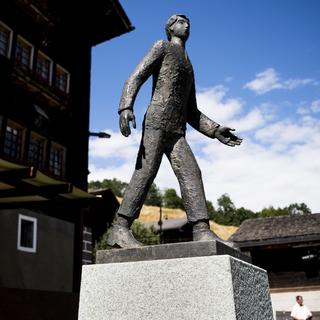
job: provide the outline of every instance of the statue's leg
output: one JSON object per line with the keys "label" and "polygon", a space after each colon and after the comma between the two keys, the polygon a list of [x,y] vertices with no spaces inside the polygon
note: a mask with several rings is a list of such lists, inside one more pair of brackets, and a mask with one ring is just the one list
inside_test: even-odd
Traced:
{"label": "statue's leg", "polygon": [[170,147],[166,150],[166,154],[169,160],[174,172],[178,179],[182,197],[188,220],[190,223],[194,223],[200,220],[204,221],[209,219],[207,209],[204,189],[202,179],[201,172],[191,149],[184,136],[174,136],[170,142]]}
{"label": "statue's leg", "polygon": [[138,218],[142,206],[152,183],[159,169],[163,154],[163,145],[162,132],[159,130],[146,129],[144,133],[141,142],[138,154],[134,173],[125,191],[123,200],[117,213],[132,219]]}
{"label": "statue's leg", "polygon": [[108,245],[115,246],[126,248],[135,247],[142,245],[133,236],[129,229],[132,223],[139,215],[142,206],[144,202],[150,187],[158,171],[163,155],[163,145],[162,132],[159,130],[152,130],[146,129],[143,134],[137,158],[135,170],[131,179],[125,191],[123,200],[118,210],[115,222],[111,231],[111,234],[108,239]]}
{"label": "statue's leg", "polygon": [[200,170],[191,149],[186,140],[183,136],[172,138],[170,148],[165,152],[177,177],[179,182],[182,197],[187,215],[188,220],[193,226],[193,241],[201,241],[216,240],[221,241],[230,246],[235,248],[233,243],[224,241],[218,237],[215,233],[210,230],[208,212],[207,210],[205,194]]}

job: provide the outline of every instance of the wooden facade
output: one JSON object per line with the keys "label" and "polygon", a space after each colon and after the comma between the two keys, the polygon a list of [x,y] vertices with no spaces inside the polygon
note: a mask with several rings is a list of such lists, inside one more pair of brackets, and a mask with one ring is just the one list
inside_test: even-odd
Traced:
{"label": "wooden facade", "polygon": [[246,252],[251,255],[253,263],[267,270],[268,272],[271,289],[309,288],[308,287],[320,286],[320,214],[312,214],[308,215],[282,216],[283,217],[251,219],[244,221],[231,239],[237,243],[242,251]]}
{"label": "wooden facade", "polygon": [[77,304],[82,264],[90,261],[90,239],[100,236],[95,227],[99,225],[95,212],[102,206],[101,199],[87,192],[90,89],[91,47],[134,29],[118,0],[94,0],[89,3],[76,1],[46,0],[2,0],[0,4],[0,84],[1,90],[0,113],[0,238],[3,260],[0,266],[0,319],[77,319]]}

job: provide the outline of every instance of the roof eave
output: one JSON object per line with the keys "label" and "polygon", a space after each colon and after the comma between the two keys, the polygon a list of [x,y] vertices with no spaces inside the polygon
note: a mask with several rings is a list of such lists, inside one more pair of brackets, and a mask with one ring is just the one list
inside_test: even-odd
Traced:
{"label": "roof eave", "polygon": [[239,247],[243,249],[246,248],[259,247],[263,247],[273,245],[281,245],[285,244],[292,245],[299,243],[306,243],[310,242],[319,241],[319,245],[320,243],[320,234],[314,234],[310,235],[305,235],[293,237],[278,238],[268,239],[254,240],[242,241],[238,241],[234,239],[233,238],[234,243],[235,241]]}

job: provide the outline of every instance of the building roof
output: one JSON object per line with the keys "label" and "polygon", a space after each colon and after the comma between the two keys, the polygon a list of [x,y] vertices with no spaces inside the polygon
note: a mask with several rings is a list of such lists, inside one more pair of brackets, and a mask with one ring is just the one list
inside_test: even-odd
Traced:
{"label": "building roof", "polygon": [[53,29],[59,30],[56,36],[60,38],[61,36],[72,37],[77,35],[82,38],[86,38],[90,43],[93,46],[133,30],[134,29],[126,13],[118,0],[100,0],[82,1],[70,0],[66,1],[62,0],[6,0],[2,0],[7,6],[24,15],[29,16],[40,24],[44,33],[48,32],[52,32]]}
{"label": "building roof", "polygon": [[231,240],[235,241],[241,246],[257,246],[280,243],[285,243],[307,241],[320,240],[320,214],[312,214],[308,215],[284,216],[266,218],[250,219],[244,221],[236,232],[232,235]]}
{"label": "building roof", "polygon": [[[86,28],[82,31],[90,33],[89,34],[92,45],[96,45],[100,43],[134,30],[134,28],[131,23],[126,13],[118,0],[93,0],[92,2],[86,2],[82,9],[84,13],[84,17],[86,18]],[[79,3],[77,0],[76,3],[77,7],[79,7]],[[90,3],[89,8],[86,6]],[[83,25],[83,21],[79,24]]]}
{"label": "building roof", "polygon": [[[174,230],[182,228],[187,224],[188,224],[187,218],[186,216],[182,218],[172,219],[163,219],[161,228],[163,231]],[[155,230],[159,231],[160,230],[160,226],[158,221],[153,221],[155,222],[144,223],[147,225],[153,226]]]}

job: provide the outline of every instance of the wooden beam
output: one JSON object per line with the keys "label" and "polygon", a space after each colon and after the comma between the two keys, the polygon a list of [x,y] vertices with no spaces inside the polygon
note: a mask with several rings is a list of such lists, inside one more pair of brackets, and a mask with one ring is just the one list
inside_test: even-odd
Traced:
{"label": "wooden beam", "polygon": [[22,196],[39,195],[50,199],[55,197],[59,195],[60,194],[68,193],[72,192],[72,185],[69,183],[63,183],[55,185],[35,186],[28,183],[21,183],[18,188],[2,190],[0,190],[0,198],[18,197]]}
{"label": "wooden beam", "polygon": [[99,201],[99,198],[93,199],[68,199],[61,197],[57,199],[49,199],[46,201],[34,201],[12,202],[8,202],[0,203],[1,209],[15,209],[19,208],[34,209],[41,209],[43,210],[54,209],[54,213],[49,215],[59,217],[61,213],[59,210],[80,208],[83,207],[89,207],[98,201]]}
{"label": "wooden beam", "polygon": [[26,167],[28,168],[14,169],[10,170],[0,171],[0,181],[1,181],[7,184],[15,186],[18,183],[23,179],[28,179],[33,178],[36,176],[37,170],[35,167]]}

